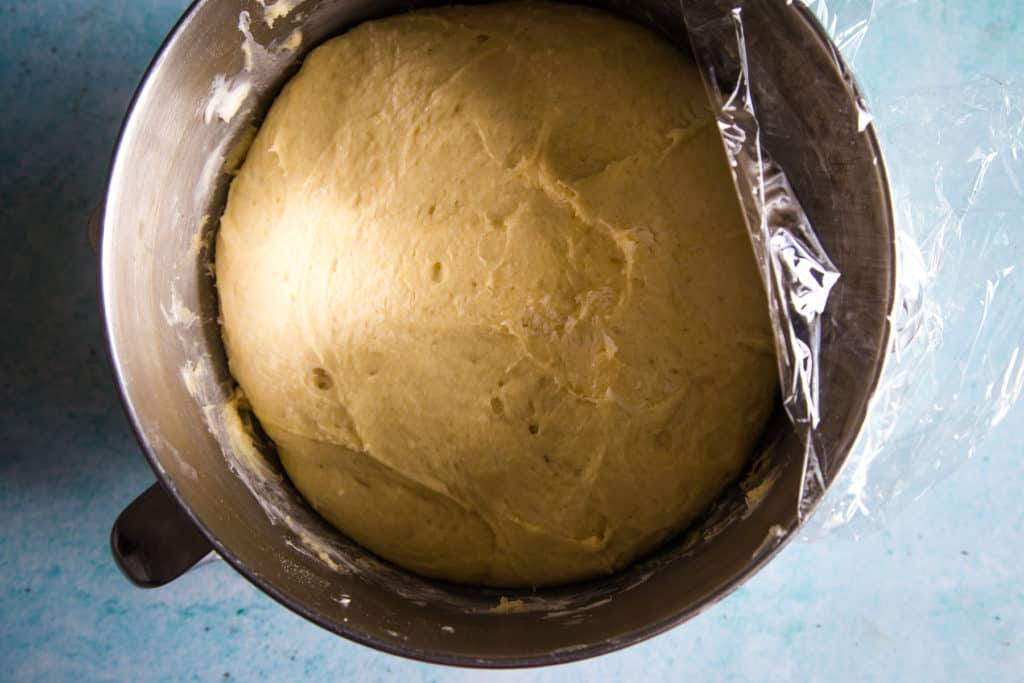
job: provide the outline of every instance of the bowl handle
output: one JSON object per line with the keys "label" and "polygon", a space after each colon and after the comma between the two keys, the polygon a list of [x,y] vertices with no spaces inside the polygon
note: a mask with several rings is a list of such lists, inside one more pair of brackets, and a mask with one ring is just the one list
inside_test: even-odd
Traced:
{"label": "bowl handle", "polygon": [[88,220],[86,237],[93,251],[97,252],[102,233],[102,223],[104,211],[104,204],[100,203],[91,213]]}
{"label": "bowl handle", "polygon": [[173,581],[213,551],[211,544],[185,512],[160,483],[156,483],[140,495],[122,511],[113,525],[110,540],[112,553],[118,566],[128,580],[138,587],[155,588]]}

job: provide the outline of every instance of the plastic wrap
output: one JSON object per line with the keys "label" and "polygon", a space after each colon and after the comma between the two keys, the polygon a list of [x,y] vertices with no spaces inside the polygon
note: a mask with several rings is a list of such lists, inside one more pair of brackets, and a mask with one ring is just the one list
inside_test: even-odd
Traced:
{"label": "plastic wrap", "polygon": [[[894,280],[890,296],[861,301],[832,297],[836,284],[862,270],[882,281],[881,264],[845,260],[837,267],[814,224],[801,207],[802,198],[768,148],[765,129],[782,117],[778,110],[794,106],[781,91],[782,79],[802,78],[799,65],[760,69],[751,50],[774,40],[781,46],[786,40],[764,17],[766,5],[742,0],[711,0],[681,3],[691,46],[709,91],[768,294],[776,340],[785,410],[803,445],[804,475],[799,504],[802,517],[821,506],[804,533],[812,538],[842,526],[856,534],[879,524],[902,502],[915,499],[972,454],[989,431],[1007,419],[1024,390],[1024,310],[1020,266],[1024,260],[1011,228],[1024,209],[1020,179],[1024,149],[1024,102],[1013,84],[989,77],[937,87],[901,88],[878,95],[870,111],[845,64],[853,62],[874,25],[886,21],[886,5],[869,0],[809,0],[801,10],[813,14],[831,39],[835,69],[855,106],[857,131],[881,142],[880,175],[889,184],[880,199],[893,219]],[[839,338],[823,341],[823,326],[867,307],[883,308],[888,320],[878,377],[863,375],[856,380],[873,393],[852,447],[824,431],[821,417],[841,408],[848,397],[842,372],[822,372],[830,362],[853,364],[872,349]],[[845,207],[832,205],[832,231],[842,227]],[[817,183],[837,182],[823,166]],[[851,186],[850,207],[862,200]],[[788,169],[812,163],[798,158]]]}
{"label": "plastic wrap", "polygon": [[[897,231],[898,276],[889,355],[865,425],[846,466],[807,532],[813,535],[841,527],[854,536],[883,524],[889,513],[914,500],[972,456],[990,431],[1009,421],[1024,390],[1024,290],[1018,222],[1023,214],[1024,92],[1021,85],[974,67],[974,75],[941,72],[926,53],[946,48],[924,44],[913,66],[922,71],[899,78],[900,87],[868,90],[890,174]],[[905,14],[897,4],[855,0],[829,4],[821,0],[810,3],[849,60],[873,56],[861,45],[869,31],[904,33]]]}

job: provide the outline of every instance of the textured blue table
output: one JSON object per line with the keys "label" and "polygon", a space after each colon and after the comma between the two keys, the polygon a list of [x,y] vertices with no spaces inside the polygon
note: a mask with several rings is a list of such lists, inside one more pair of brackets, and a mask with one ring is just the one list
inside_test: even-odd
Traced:
{"label": "textured blue table", "polygon": [[[949,680],[1020,681],[1024,675],[1024,414],[1019,405],[968,460],[919,500],[892,514],[883,531],[855,542],[840,536],[816,543],[794,543],[743,588],[699,618],[642,645],[589,662],[537,671],[490,674],[428,666],[380,654],[331,636],[274,604],[219,561],[207,563],[166,589],[146,592],[130,588],[113,566],[106,547],[109,525],[121,508],[153,480],[120,410],[104,355],[93,258],[83,235],[88,213],[100,198],[117,127],[143,68],[186,3],[181,0],[1,0],[0,7],[0,236],[2,240],[0,373],[0,680],[326,680],[647,680]],[[979,73],[1024,78],[1024,9],[1014,0],[984,2],[881,0],[888,22],[871,27],[856,67],[876,105],[908,82],[953,87]],[[1019,189],[1006,197],[1003,208],[1024,215]],[[1020,257],[1020,220],[1013,245]]]}

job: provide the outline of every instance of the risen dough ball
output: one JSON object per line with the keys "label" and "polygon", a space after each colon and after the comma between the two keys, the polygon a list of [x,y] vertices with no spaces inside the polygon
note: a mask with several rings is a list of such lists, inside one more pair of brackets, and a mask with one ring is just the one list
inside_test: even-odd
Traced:
{"label": "risen dough ball", "polygon": [[276,100],[231,190],[216,248],[216,268],[229,364],[298,490],[330,523],[385,558],[424,574],[458,581],[510,586],[553,584],[616,570],[692,522],[740,471],[772,407],[776,373],[765,298],[699,75],[683,55],[649,31],[598,11],[567,5],[513,3],[418,12],[365,24],[315,50]]}

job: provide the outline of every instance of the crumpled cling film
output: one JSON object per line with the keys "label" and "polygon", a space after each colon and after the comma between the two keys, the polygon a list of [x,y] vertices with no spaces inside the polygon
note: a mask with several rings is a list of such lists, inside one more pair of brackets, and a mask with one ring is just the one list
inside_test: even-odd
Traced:
{"label": "crumpled cling film", "polygon": [[818,240],[784,172],[761,144],[757,105],[752,93],[747,56],[742,0],[723,0],[682,5],[693,54],[704,76],[751,237],[751,241],[766,289],[777,351],[784,408],[804,444],[804,474],[799,509],[802,514],[820,499],[825,486],[815,432],[820,420],[819,366],[822,318],[832,287],[841,276]]}
{"label": "crumpled cling film", "polygon": [[[840,528],[854,536],[881,526],[892,511],[917,498],[972,455],[990,430],[1006,420],[1024,392],[1024,256],[1013,228],[1024,214],[1024,89],[988,75],[929,89],[903,85],[897,92],[881,94],[862,110],[863,123],[874,122],[888,170],[896,225],[896,289],[886,361],[861,431],[844,465],[824,499],[816,430],[822,410],[818,370],[822,317],[833,285],[841,276],[819,242],[784,174],[760,145],[757,104],[751,94],[743,18],[745,0],[698,0],[681,3],[694,56],[705,77],[769,298],[786,412],[805,442],[805,474],[799,509],[806,514],[820,506],[803,530],[804,538],[816,538]],[[848,63],[853,63],[872,26],[886,21],[887,4],[868,0],[804,0]],[[722,88],[721,70],[733,70],[730,89]]]}

